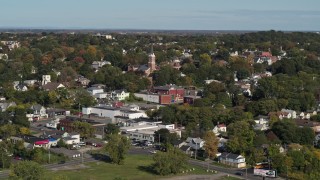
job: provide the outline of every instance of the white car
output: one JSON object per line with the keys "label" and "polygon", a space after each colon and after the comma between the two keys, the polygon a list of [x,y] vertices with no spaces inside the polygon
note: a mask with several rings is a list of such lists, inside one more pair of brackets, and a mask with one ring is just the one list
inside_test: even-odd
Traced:
{"label": "white car", "polygon": [[85,146],[87,144],[84,142],[79,142],[78,145],[81,146]]}

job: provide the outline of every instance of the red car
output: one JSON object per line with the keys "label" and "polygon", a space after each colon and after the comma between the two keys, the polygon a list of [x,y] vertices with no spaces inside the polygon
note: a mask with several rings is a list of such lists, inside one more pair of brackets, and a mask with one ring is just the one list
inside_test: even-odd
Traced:
{"label": "red car", "polygon": [[95,144],[95,147],[102,147],[102,145],[100,144]]}
{"label": "red car", "polygon": [[18,160],[23,160],[23,158],[19,156],[15,156],[15,158],[13,159]]}

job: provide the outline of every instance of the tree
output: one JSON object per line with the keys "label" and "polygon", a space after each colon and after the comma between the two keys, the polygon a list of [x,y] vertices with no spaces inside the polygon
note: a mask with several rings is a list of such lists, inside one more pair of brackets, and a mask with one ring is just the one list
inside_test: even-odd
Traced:
{"label": "tree", "polygon": [[175,147],[169,147],[167,150],[167,152],[159,152],[154,155],[153,159],[155,163],[154,163],[153,167],[156,172],[161,175],[177,174],[177,173],[181,172],[186,165],[187,161],[186,154],[185,154],[179,149]]}
{"label": "tree", "polygon": [[91,124],[90,124],[86,122],[75,121],[73,124],[74,128],[74,131],[80,133],[80,136],[84,138],[88,138],[93,137],[95,129],[94,131],[94,129]]}
{"label": "tree", "polygon": [[252,129],[252,127],[248,122],[244,121],[237,121],[233,123],[231,123],[228,127],[228,135],[230,139],[229,140],[227,144],[228,149],[234,153],[243,153],[248,149],[253,146],[253,141],[255,133],[254,132]]}
{"label": "tree", "polygon": [[107,123],[106,129],[106,133],[111,135],[114,134],[119,134],[120,130],[119,126],[118,126],[115,124],[113,124],[109,123],[108,125]]}
{"label": "tree", "polygon": [[206,152],[207,153],[209,158],[215,157],[218,151],[218,140],[215,134],[211,131],[207,131],[204,136],[204,138],[203,138],[205,142],[204,144],[204,148]]}
{"label": "tree", "polygon": [[0,168],[6,168],[10,167],[11,161],[11,160],[10,153],[11,155],[10,148],[11,150],[10,146],[10,143],[9,143],[6,141],[1,141],[0,144]]}
{"label": "tree", "polygon": [[[178,138],[176,133],[170,133],[169,129],[163,128],[157,131],[156,130],[154,134],[155,140],[155,142],[163,143],[164,144],[173,144],[175,140],[179,139]],[[160,142],[159,141],[160,138]]]}
{"label": "tree", "polygon": [[86,107],[94,106],[96,103],[95,99],[89,94],[89,92],[82,88],[78,88],[75,92],[75,100],[77,107],[80,103],[81,106]]}
{"label": "tree", "polygon": [[33,180],[38,180],[43,179],[45,171],[44,167],[37,163],[32,161],[20,161],[17,163],[12,165],[10,169],[10,178],[16,179]]}
{"label": "tree", "polygon": [[11,124],[7,124],[0,127],[0,136],[4,139],[6,139],[12,136],[16,135],[17,131],[16,126]]}
{"label": "tree", "polygon": [[106,145],[104,150],[107,152],[112,162],[119,165],[124,163],[125,156],[130,147],[130,142],[128,138],[124,136],[117,134],[113,134],[109,136],[108,144]]}

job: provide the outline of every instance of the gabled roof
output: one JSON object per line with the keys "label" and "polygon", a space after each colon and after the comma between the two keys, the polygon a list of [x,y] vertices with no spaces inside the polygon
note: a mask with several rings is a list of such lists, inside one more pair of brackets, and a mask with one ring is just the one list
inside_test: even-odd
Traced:
{"label": "gabled roof", "polygon": [[175,140],[173,143],[173,145],[179,145],[183,143],[185,141],[181,140]]}
{"label": "gabled roof", "polygon": [[184,145],[179,148],[179,149],[183,151],[186,151],[190,149],[191,147],[187,145]]}
{"label": "gabled roof", "polygon": [[33,110],[39,110],[37,111],[41,110],[41,109],[43,106],[39,104],[34,104],[36,105],[32,105],[31,108]]}
{"label": "gabled roof", "polygon": [[225,127],[227,126],[224,124],[218,124],[217,126],[218,128]]}
{"label": "gabled roof", "polygon": [[244,158],[242,156],[238,154],[229,153],[223,152],[225,153],[222,153],[220,157],[225,158],[232,159],[237,160],[235,159]]}
{"label": "gabled roof", "polygon": [[62,85],[64,88],[65,86],[64,85],[60,83],[50,82],[46,84],[41,87],[45,90],[50,90],[48,91],[53,90],[54,90],[58,88],[58,87]]}
{"label": "gabled roof", "polygon": [[148,65],[143,65],[139,66],[139,67],[137,71],[145,71],[149,69]]}

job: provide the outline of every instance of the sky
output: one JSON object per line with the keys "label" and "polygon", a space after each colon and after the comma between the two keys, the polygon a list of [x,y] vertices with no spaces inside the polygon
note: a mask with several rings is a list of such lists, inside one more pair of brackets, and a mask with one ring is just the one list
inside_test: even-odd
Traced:
{"label": "sky", "polygon": [[60,28],[65,29],[69,28],[90,29],[142,29],[165,30],[268,30],[299,31],[316,31],[320,30],[320,0],[0,0],[0,28]]}

